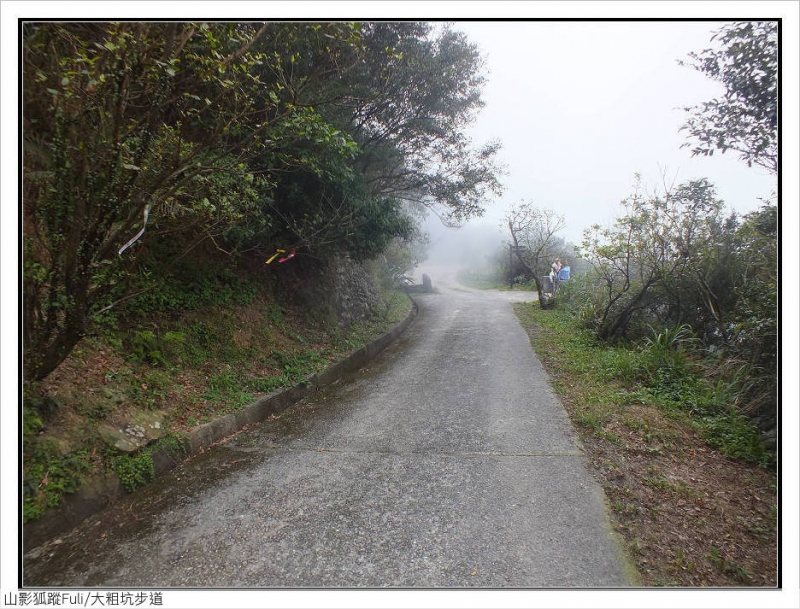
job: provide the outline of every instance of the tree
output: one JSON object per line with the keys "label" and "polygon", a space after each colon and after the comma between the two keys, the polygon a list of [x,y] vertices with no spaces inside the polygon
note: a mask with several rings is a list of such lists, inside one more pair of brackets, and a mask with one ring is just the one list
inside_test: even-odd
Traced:
{"label": "tree", "polygon": [[593,323],[599,338],[611,342],[643,333],[649,326],[667,323],[677,326],[688,320],[693,321],[699,310],[690,306],[687,295],[699,291],[703,293],[703,302],[712,306],[717,295],[702,280],[704,276],[702,261],[710,259],[702,254],[715,243],[722,203],[716,196],[713,186],[705,179],[695,180],[676,186],[666,186],[663,193],[646,194],[637,178],[633,193],[623,201],[626,214],[617,220],[613,228],[605,229],[596,226],[584,232],[582,254],[592,266],[595,286]]}
{"label": "tree", "polygon": [[483,87],[482,60],[476,46],[468,42],[464,34],[445,28],[438,33],[427,23],[384,23],[362,23],[361,34],[364,51],[362,59],[346,71],[334,91],[340,95],[322,110],[332,123],[340,122],[360,147],[354,166],[364,177],[373,195],[424,203],[446,221],[456,223],[482,215],[487,198],[502,192],[499,176],[503,170],[493,162],[500,145],[495,141],[476,148],[463,131],[483,105],[480,95]]}
{"label": "tree", "polygon": [[551,304],[551,300],[545,297],[543,285],[543,278],[549,271],[551,262],[557,247],[563,243],[556,235],[564,226],[564,217],[557,215],[553,210],[536,208],[530,203],[521,202],[509,210],[506,220],[512,242],[511,246],[516,258],[522,266],[533,278],[537,288],[538,298],[541,308],[548,308]]}
{"label": "tree", "polygon": [[777,208],[769,205],[740,219],[735,213],[725,218],[724,207],[711,184],[702,178],[675,186],[666,184],[662,192],[646,193],[638,181],[632,194],[622,202],[626,212],[609,230],[596,226],[584,231],[582,255],[592,267],[587,275],[590,288],[588,309],[580,311],[599,339],[612,343],[624,340],[638,341],[653,331],[678,330],[687,326],[702,346],[708,373],[737,388],[731,405],[742,413],[761,417],[766,428],[775,422],[777,398]]}
{"label": "tree", "polygon": [[[322,259],[342,252],[366,259],[414,233],[406,203],[423,202],[458,220],[481,214],[486,194],[500,189],[492,159],[496,147],[472,150],[462,131],[480,105],[479,54],[461,35],[447,31],[435,37],[429,25],[406,23],[47,23],[25,23],[23,45],[23,101],[24,367],[27,380],[42,379],[63,360],[86,331],[93,316],[157,284],[168,266],[204,241],[231,255],[246,250],[270,257],[277,249],[297,249]],[[153,279],[146,279],[140,252],[162,253],[151,267]]]}
{"label": "tree", "polygon": [[718,149],[723,153],[729,150],[736,151],[749,167],[755,164],[777,174],[778,154],[777,112],[778,108],[778,33],[777,22],[733,22],[720,28],[711,38],[720,42],[719,48],[705,50],[700,53],[690,53],[690,66],[725,86],[724,97],[705,102],[698,106],[684,108],[690,116],[682,129],[688,132],[689,140],[684,146],[692,148],[692,154],[710,156]]}
{"label": "tree", "polygon": [[[264,213],[279,217],[280,240],[302,245],[322,257],[343,249],[363,258],[388,239],[407,237],[408,224],[400,217],[403,204],[422,202],[447,220],[457,222],[481,214],[488,195],[500,192],[499,169],[493,164],[497,143],[474,150],[462,130],[481,106],[480,93],[483,82],[480,58],[475,48],[462,36],[446,29],[438,34],[428,23],[384,23],[350,24],[275,24],[255,46],[272,60],[260,78],[276,80],[276,98],[297,108],[313,109],[330,129],[330,136],[343,138],[353,145],[353,157],[326,156],[309,141],[303,145],[316,164],[284,176],[266,203]],[[274,165],[273,155],[265,154],[260,165]],[[380,236],[377,229],[390,232]]]}
{"label": "tree", "polygon": [[[264,24],[98,23],[31,23],[24,29],[23,112],[24,129],[23,164],[24,298],[25,373],[30,380],[42,379],[60,363],[84,334],[90,318],[129,262],[133,246],[158,225],[193,235],[194,241],[222,237],[235,228],[239,234],[267,234],[275,219],[261,210],[282,173],[306,167],[315,170],[317,157],[351,157],[354,149],[348,137],[336,135],[314,110],[282,102],[276,93],[278,85],[259,78],[269,58],[256,45],[268,29]],[[311,142],[318,154],[308,154],[298,142]]]}

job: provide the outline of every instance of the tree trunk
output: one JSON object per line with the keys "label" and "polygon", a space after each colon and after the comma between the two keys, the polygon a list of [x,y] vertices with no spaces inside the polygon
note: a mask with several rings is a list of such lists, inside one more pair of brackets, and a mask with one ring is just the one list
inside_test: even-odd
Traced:
{"label": "tree trunk", "polygon": [[615,343],[619,338],[623,338],[627,332],[629,324],[634,312],[640,308],[639,304],[642,300],[650,288],[656,281],[653,278],[643,285],[641,289],[638,293],[622,310],[610,326],[602,327],[598,334],[600,338],[608,342]]}
{"label": "tree trunk", "polygon": [[519,252],[519,248],[515,247],[517,258],[522,266],[532,275],[537,288],[538,298],[539,304],[542,309],[548,309],[553,307],[552,299],[546,299],[544,295],[542,280],[538,273],[529,265],[524,261]]}

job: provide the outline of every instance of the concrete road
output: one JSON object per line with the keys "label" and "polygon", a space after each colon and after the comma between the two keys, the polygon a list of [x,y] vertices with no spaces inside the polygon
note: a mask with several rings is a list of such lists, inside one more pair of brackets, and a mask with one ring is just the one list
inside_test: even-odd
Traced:
{"label": "concrete road", "polygon": [[305,587],[512,588],[612,587],[633,585],[608,523],[600,488],[592,479],[563,408],[555,396],[509,303],[517,294],[465,289],[434,269],[430,273],[438,293],[419,295],[420,315],[403,336],[357,376],[317,394],[281,416],[268,421],[211,450],[52,543],[29,552],[23,564],[26,586],[301,588]]}

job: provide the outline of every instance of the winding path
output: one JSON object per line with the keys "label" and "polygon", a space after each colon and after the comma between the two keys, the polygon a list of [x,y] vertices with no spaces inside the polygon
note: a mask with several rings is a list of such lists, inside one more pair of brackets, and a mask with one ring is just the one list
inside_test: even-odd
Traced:
{"label": "winding path", "polygon": [[32,552],[25,563],[25,585],[158,587],[539,588],[631,586],[623,560],[608,523],[600,488],[590,476],[576,438],[508,301],[514,293],[471,291],[430,270],[437,293],[418,296],[420,314],[403,336],[355,377],[316,394],[283,415],[262,424],[213,449],[63,537],[59,545]]}

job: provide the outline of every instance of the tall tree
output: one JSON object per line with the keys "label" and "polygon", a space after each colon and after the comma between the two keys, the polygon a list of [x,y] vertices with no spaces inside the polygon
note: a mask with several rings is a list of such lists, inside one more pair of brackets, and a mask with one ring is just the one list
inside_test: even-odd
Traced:
{"label": "tall tree", "polygon": [[[440,33],[427,23],[374,23],[272,24],[258,46],[271,60],[261,79],[275,79],[277,99],[296,108],[313,109],[334,129],[331,136],[347,138],[355,148],[352,160],[330,162],[308,143],[309,154],[318,164],[283,178],[268,202],[267,212],[280,216],[280,225],[288,229],[283,238],[316,249],[357,248],[349,253],[368,255],[388,237],[405,237],[409,225],[397,213],[404,203],[423,203],[446,219],[457,222],[481,214],[489,196],[500,191],[499,169],[494,162],[497,143],[475,150],[462,131],[482,105],[480,94],[483,82],[479,53],[463,36],[446,29]],[[268,153],[259,163],[270,166],[272,156]],[[371,229],[381,226],[383,237]]]}
{"label": "tall tree", "polygon": [[26,23],[23,32],[24,341],[26,379],[41,379],[54,369],[84,334],[93,315],[119,300],[120,275],[132,270],[137,251],[167,231],[184,235],[188,248],[208,238],[222,249],[263,249],[267,256],[288,245],[325,255],[344,251],[363,258],[374,256],[395,239],[409,237],[414,229],[405,211],[404,201],[423,202],[457,221],[482,213],[486,196],[501,189],[493,162],[494,146],[474,151],[462,131],[480,105],[480,57],[462,35],[412,23],[66,23]]}
{"label": "tall tree", "polygon": [[477,48],[462,34],[446,27],[439,32],[427,23],[362,23],[361,33],[364,55],[344,75],[337,88],[340,97],[331,103],[330,115],[325,107],[321,111],[335,122],[338,118],[361,148],[355,166],[375,195],[422,202],[447,221],[459,222],[482,214],[488,199],[503,191],[499,178],[503,170],[494,161],[500,145],[495,141],[476,147],[463,132],[482,107],[483,61]]}
{"label": "tall tree", "polygon": [[[174,228],[193,232],[198,239],[220,237],[233,227],[252,232],[267,229],[275,219],[261,212],[260,203],[277,184],[277,176],[287,171],[314,165],[316,158],[297,143],[308,141],[331,156],[352,155],[349,137],[337,137],[314,110],[280,102],[277,83],[261,80],[261,70],[271,59],[255,47],[267,30],[265,24],[113,23],[30,23],[24,29],[23,110],[24,132],[23,154],[24,294],[26,302],[24,324],[26,377],[42,379],[60,363],[85,332],[96,305],[113,284],[132,246],[160,222],[172,222]],[[250,166],[268,153],[274,163],[254,168]]]}
{"label": "tall tree", "polygon": [[683,128],[688,134],[689,140],[684,146],[691,147],[693,155],[712,155],[716,149],[723,153],[729,150],[736,151],[749,167],[755,164],[777,173],[778,157],[778,22],[749,21],[726,24],[712,36],[712,41],[718,41],[719,47],[690,54],[689,65],[726,87],[722,97],[685,109],[690,116]]}

